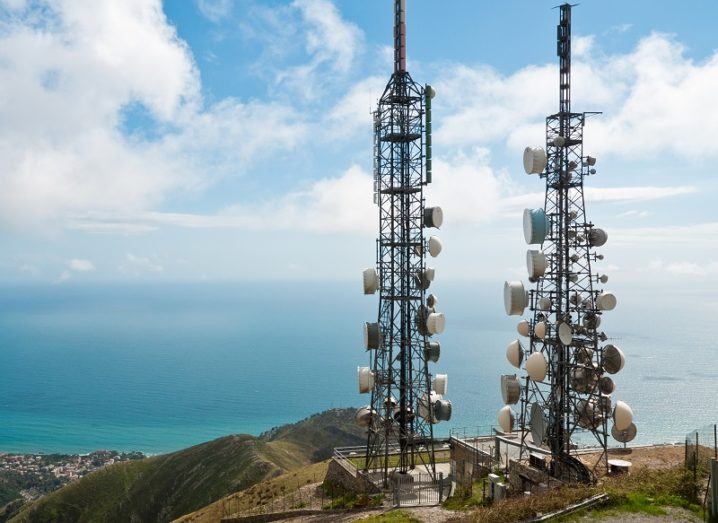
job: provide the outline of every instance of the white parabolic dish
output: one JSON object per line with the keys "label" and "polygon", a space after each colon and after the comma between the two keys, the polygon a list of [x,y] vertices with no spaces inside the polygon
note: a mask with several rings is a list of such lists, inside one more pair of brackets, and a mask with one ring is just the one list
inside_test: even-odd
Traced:
{"label": "white parabolic dish", "polygon": [[615,428],[619,431],[627,430],[632,423],[633,419],[633,414],[632,410],[629,405],[622,401],[617,401],[615,406],[613,415],[614,423]]}
{"label": "white parabolic dish", "polygon": [[530,418],[532,441],[534,445],[539,446],[542,444],[546,436],[547,428],[547,423],[539,404],[535,402],[531,405]]}
{"label": "white parabolic dish", "polygon": [[608,343],[603,350],[603,368],[610,374],[616,374],[625,366],[625,357],[622,351],[614,345]]}
{"label": "white parabolic dish", "polygon": [[371,391],[374,385],[374,375],[369,367],[358,367],[357,371],[358,377],[358,384],[360,393],[367,393]]}
{"label": "white parabolic dish", "polygon": [[428,316],[426,324],[428,332],[432,334],[440,334],[444,332],[445,324],[445,317],[443,313],[432,313]]}
{"label": "white parabolic dish", "polygon": [[529,336],[530,326],[529,322],[526,320],[521,320],[517,325],[517,331],[520,335],[524,337],[528,337]]}
{"label": "white parabolic dish", "polygon": [[547,331],[547,323],[543,321],[541,321],[536,323],[536,325],[534,329],[534,333],[536,337],[543,340],[545,338]]}
{"label": "white parabolic dish", "polygon": [[521,315],[526,307],[527,305],[527,293],[522,282],[520,281],[506,281],[504,285],[504,302],[507,315]]}
{"label": "white parabolic dish", "polygon": [[549,228],[548,219],[543,209],[525,209],[523,216],[523,230],[526,243],[530,245],[533,244],[542,244],[548,232]]}
{"label": "white parabolic dish", "polygon": [[573,330],[570,324],[564,322],[559,325],[558,332],[561,343],[567,346],[571,345],[573,338]]}
{"label": "white parabolic dish", "polygon": [[443,396],[447,393],[448,379],[448,374],[437,374],[434,379],[434,391],[438,394]]}
{"label": "white parabolic dish", "polygon": [[509,405],[517,403],[520,399],[521,387],[518,378],[514,375],[503,375],[501,378],[501,386],[502,398],[505,404]]}
{"label": "white parabolic dish", "polygon": [[515,421],[515,417],[513,412],[510,406],[506,406],[499,410],[498,417],[498,421],[501,428],[504,433],[509,433],[513,431]]}
{"label": "white parabolic dish", "polygon": [[426,394],[422,395],[418,403],[418,412],[419,416],[431,423],[437,423],[436,419],[433,415],[433,406],[437,401],[442,399],[442,396],[432,391],[428,398]]}
{"label": "white parabolic dish", "polygon": [[376,412],[372,410],[370,406],[366,406],[359,409],[356,414],[356,421],[359,426],[365,427],[370,425],[372,421],[373,415]]}
{"label": "white parabolic dish", "polygon": [[547,266],[547,259],[542,251],[534,250],[527,250],[527,270],[530,278],[538,278],[544,276]]}
{"label": "white parabolic dish", "polygon": [[597,308],[601,310],[610,311],[614,309],[617,304],[617,300],[615,296],[612,292],[603,292],[597,297],[596,302]]}
{"label": "white parabolic dish", "polygon": [[520,340],[513,340],[507,347],[506,353],[507,359],[515,368],[520,368],[523,358],[523,349],[519,341]]}
{"label": "white parabolic dish", "polygon": [[611,433],[613,438],[619,442],[623,443],[627,443],[631,441],[636,437],[637,433],[637,428],[635,424],[631,423],[627,429],[623,430],[618,430],[615,424],[612,428]]}
{"label": "white parabolic dish", "polygon": [[374,294],[378,289],[379,285],[379,281],[378,274],[375,268],[368,268],[363,271],[363,284],[364,294]]}
{"label": "white parabolic dish", "polygon": [[535,352],[527,358],[525,366],[527,372],[530,378],[534,381],[543,381],[546,376],[547,370],[547,362],[545,356],[540,352]]}
{"label": "white parabolic dish", "polygon": [[428,242],[428,246],[429,254],[433,257],[437,257],[441,253],[443,246],[441,240],[436,236],[430,236]]}
{"label": "white parabolic dish", "polygon": [[366,349],[378,349],[381,344],[381,331],[380,327],[378,323],[370,323],[368,322],[364,324],[364,344]]}
{"label": "white parabolic dish", "polygon": [[443,223],[443,211],[441,207],[435,206],[437,207],[429,207],[425,209],[424,222],[426,227],[440,228]]}
{"label": "white parabolic dish", "polygon": [[527,174],[540,174],[545,168],[547,164],[547,156],[545,151],[540,147],[528,147],[524,149],[523,159],[524,169]]}

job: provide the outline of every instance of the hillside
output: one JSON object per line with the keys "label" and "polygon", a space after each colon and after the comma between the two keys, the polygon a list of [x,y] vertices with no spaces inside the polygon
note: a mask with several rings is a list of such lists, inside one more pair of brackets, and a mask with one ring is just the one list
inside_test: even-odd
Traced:
{"label": "hillside", "polygon": [[175,452],[138,461],[114,465],[85,477],[33,503],[10,521],[14,523],[27,522],[87,522],[168,521],[206,506],[226,495],[247,488],[260,481],[320,460],[329,455],[334,446],[361,444],[365,438],[354,422],[352,409],[334,409],[308,418],[297,423],[273,429],[259,437],[247,435],[232,435]]}
{"label": "hillside", "polygon": [[328,460],[312,464],[262,481],[248,488],[228,495],[194,512],[184,515],[172,523],[215,523],[225,516],[266,505],[271,503],[273,499],[281,499],[283,495],[288,495],[308,485],[315,484],[322,481],[326,474],[328,466]]}

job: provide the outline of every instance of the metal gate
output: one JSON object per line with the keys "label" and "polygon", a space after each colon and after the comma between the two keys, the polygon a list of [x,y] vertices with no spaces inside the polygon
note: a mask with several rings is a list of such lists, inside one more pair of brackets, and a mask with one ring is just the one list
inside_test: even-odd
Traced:
{"label": "metal gate", "polygon": [[430,506],[439,505],[448,496],[451,485],[444,481],[443,473],[439,473],[435,480],[430,474],[417,474],[395,475],[392,482],[393,498],[393,505],[397,507],[424,506]]}

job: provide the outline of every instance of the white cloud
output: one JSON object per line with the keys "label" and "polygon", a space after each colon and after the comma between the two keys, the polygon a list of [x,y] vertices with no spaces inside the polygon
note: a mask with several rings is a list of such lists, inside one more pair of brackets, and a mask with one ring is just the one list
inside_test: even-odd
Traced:
{"label": "white cloud", "polygon": [[27,4],[27,0],[0,0],[0,5],[6,8],[14,11],[18,11],[26,8]]}
{"label": "white cloud", "polygon": [[437,157],[434,161],[433,181],[425,190],[427,205],[438,205],[443,208],[447,225],[456,224],[478,224],[495,220],[503,205],[505,199],[512,190],[512,184],[506,173],[496,173],[489,164],[489,152],[485,149],[477,148],[465,153],[461,152],[447,158]]}
{"label": "white cloud", "polygon": [[651,217],[654,213],[650,211],[629,210],[624,212],[617,215],[617,217],[643,218]]}
{"label": "white cloud", "polygon": [[668,186],[664,187],[644,186],[636,187],[622,187],[608,188],[586,187],[585,192],[587,199],[592,202],[614,203],[637,202],[648,201],[682,195],[691,194],[696,192],[696,188],[691,186]]}
{"label": "white cloud", "polygon": [[124,260],[119,267],[120,272],[133,276],[139,276],[148,273],[160,273],[164,271],[164,267],[153,258],[150,257],[138,256],[131,253],[127,253]]}
{"label": "white cloud", "polygon": [[612,235],[613,239],[623,244],[633,245],[650,243],[664,248],[668,245],[675,245],[683,248],[691,244],[705,246],[715,244],[718,240],[718,222],[697,223],[699,224],[653,227],[627,228],[617,229]]}
{"label": "white cloud", "polygon": [[70,270],[77,272],[90,272],[95,270],[95,266],[90,260],[82,259],[73,259],[68,262],[68,266]]}
{"label": "white cloud", "polygon": [[663,260],[652,260],[647,269],[654,273],[663,274],[667,273],[673,275],[683,277],[700,277],[709,276],[713,277],[718,271],[718,262],[714,261],[709,261],[705,263],[700,263],[685,261],[664,262]]}
{"label": "white cloud", "polygon": [[197,6],[202,15],[204,16],[214,23],[218,22],[230,14],[232,7],[232,0],[197,0]]}
{"label": "white cloud", "polygon": [[[246,36],[261,41],[265,50],[253,68],[261,74],[268,74],[278,92],[292,91],[306,101],[318,100],[331,87],[346,79],[363,47],[364,35],[358,26],[342,17],[341,13],[332,0],[295,0],[287,7],[255,7],[247,21],[243,22],[242,27]],[[297,57],[298,48],[303,52],[303,56]]]}
{"label": "white cloud", "polygon": [[604,35],[610,35],[611,33],[622,34],[627,32],[631,30],[634,24],[628,23],[624,23],[608,27],[610,28],[603,32]]}
{"label": "white cloud", "polygon": [[[586,199],[592,204],[636,203],[694,193],[696,188],[688,186],[671,186],[659,187],[649,186],[627,187],[588,187],[584,190]],[[526,208],[532,208],[543,205],[545,195],[543,191],[505,197],[500,203],[501,211],[506,214],[515,214]]]}
{"label": "white cloud", "polygon": [[357,166],[352,166],[339,177],[321,179],[310,184],[307,188],[290,192],[276,199],[233,205],[216,214],[207,215],[182,213],[145,212],[126,215],[118,214],[91,215],[76,218],[72,228],[95,232],[118,232],[130,233],[147,232],[163,225],[191,228],[235,228],[249,230],[271,230],[302,231],[322,234],[340,232],[370,233],[376,229],[378,214],[372,203],[372,177]]}
{"label": "white cloud", "polygon": [[327,115],[328,128],[332,138],[352,136],[363,132],[367,137],[372,131],[372,112],[386,85],[386,78],[379,76],[372,76],[361,81],[350,88],[349,92],[338,101]]}
{"label": "white cloud", "polygon": [[[6,100],[0,107],[0,156],[3,160],[0,224],[19,227],[61,224],[67,216],[95,211],[125,213],[149,209],[180,192],[195,191],[222,176],[245,172],[257,158],[292,149],[306,132],[301,116],[288,106],[224,99],[206,107],[201,95],[201,84],[192,56],[165,17],[160,0],[134,0],[106,2],[58,0],[37,2],[43,8],[7,18],[0,39],[0,99]],[[132,110],[143,112],[155,123],[158,136],[150,140],[137,133],[127,136],[122,130]]]}
{"label": "white cloud", "polygon": [[[372,204],[372,176],[357,166],[353,166],[339,176],[321,179],[302,189],[289,192],[279,197],[262,201],[241,203],[227,208],[216,214],[202,214],[146,212],[125,215],[109,213],[78,216],[71,226],[76,229],[97,232],[143,233],[168,225],[189,228],[233,228],[251,230],[277,230],[300,231],[324,234],[340,232],[364,234],[375,233],[378,217],[377,207]],[[496,172],[490,164],[489,152],[485,149],[478,148],[468,153],[460,153],[448,158],[435,157],[433,183],[426,187],[424,194],[428,205],[438,205],[444,208],[446,225],[473,225],[495,222],[506,216],[515,216],[525,208],[542,205],[544,196],[541,192],[518,194],[518,190],[506,172]],[[587,197],[598,204],[632,203],[670,197],[693,192],[692,187],[648,187],[586,188]]]}
{"label": "white cloud", "polygon": [[[573,86],[573,110],[602,110],[605,115],[591,120],[586,132],[593,151],[598,154],[616,154],[655,159],[668,153],[683,157],[704,157],[718,155],[718,143],[713,138],[718,132],[718,108],[711,102],[718,87],[718,52],[699,64],[685,56],[685,47],[669,35],[654,33],[640,41],[634,50],[625,54],[605,55],[593,52],[593,41],[590,37],[582,38],[574,63]],[[556,82],[558,77],[557,66],[553,64],[525,67],[509,75],[504,75],[485,65],[473,67],[458,64],[444,69],[441,79],[437,84],[441,100],[436,103],[438,115],[437,141],[447,147],[492,143],[505,140],[514,148],[541,142],[544,135],[544,118],[557,110]]]}
{"label": "white cloud", "polygon": [[345,73],[352,67],[355,57],[362,42],[363,34],[356,25],[343,19],[337,7],[329,0],[295,0],[292,5],[300,10],[304,21],[308,26],[306,33],[306,51],[314,57],[313,67],[323,63],[329,63],[334,71]]}
{"label": "white cloud", "polygon": [[36,276],[40,275],[41,271],[34,265],[26,263],[22,263],[18,268],[18,270],[22,273],[30,275],[35,277]]}

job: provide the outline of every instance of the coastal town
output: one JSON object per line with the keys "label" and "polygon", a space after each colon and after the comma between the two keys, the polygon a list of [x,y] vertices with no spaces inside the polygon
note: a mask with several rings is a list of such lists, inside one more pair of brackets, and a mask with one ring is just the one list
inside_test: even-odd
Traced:
{"label": "coastal town", "polygon": [[146,456],[140,452],[121,452],[106,450],[100,450],[87,454],[13,454],[0,452],[0,482],[18,492],[26,501],[35,499],[62,486],[101,468],[120,462],[141,459]]}

